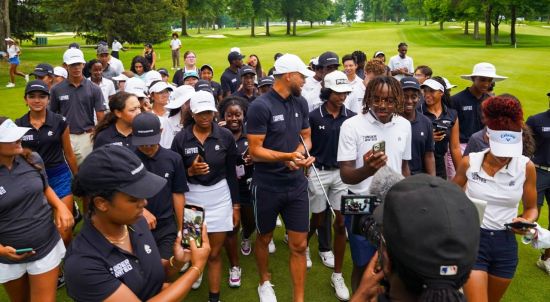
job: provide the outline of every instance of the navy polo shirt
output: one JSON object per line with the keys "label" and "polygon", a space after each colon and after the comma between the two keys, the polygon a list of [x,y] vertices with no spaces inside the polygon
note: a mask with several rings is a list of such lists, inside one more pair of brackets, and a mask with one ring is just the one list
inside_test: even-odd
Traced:
{"label": "navy polo shirt", "polygon": [[80,233],[70,244],[65,257],[64,270],[68,295],[76,301],[103,301],[111,295],[124,283],[141,301],[147,300],[159,293],[165,280],[165,274],[160,255],[154,239],[145,219],[141,218],[133,225],[129,225],[128,229],[133,251],[132,254],[112,244],[86,219]]}
{"label": "navy polo shirt", "polygon": [[[15,156],[11,170],[0,164],[0,244],[18,249],[25,248],[33,248],[36,254],[21,261],[13,261],[0,256],[0,263],[9,264],[26,263],[42,259],[51,251],[60,240],[60,236],[52,220],[52,210],[44,195],[44,190],[48,184],[44,169],[38,170],[32,166],[21,156]],[[38,153],[33,153],[32,162],[38,165],[44,165]]]}
{"label": "navy polo shirt", "polygon": [[457,118],[457,112],[453,109],[449,108],[443,104],[442,105],[443,109],[441,115],[437,117],[428,110],[424,103],[420,108],[420,112],[422,112],[425,116],[429,118],[431,122],[437,121],[444,124],[448,127],[445,137],[440,141],[435,143],[435,147],[434,151],[435,155],[444,155],[448,151],[449,147],[448,145],[450,140],[450,136],[452,131],[452,128],[456,122]]}
{"label": "navy polo shirt", "polygon": [[81,134],[94,128],[94,111],[101,112],[106,110],[104,103],[103,95],[100,87],[87,79],[83,78],[78,88],[66,80],[52,87],[51,91],[49,108],[54,112],[60,114],[66,118],[69,125],[71,134]]}
{"label": "navy polo shirt", "polygon": [[115,145],[123,146],[130,149],[130,150],[135,151],[136,147],[131,144],[132,134],[125,136],[119,132],[116,128],[114,123],[108,127],[104,129],[100,132],[96,134],[95,140],[93,145],[93,149],[96,149],[104,145],[112,144]]}
{"label": "navy polo shirt", "polygon": [[325,101],[321,106],[309,113],[309,121],[311,129],[311,134],[312,146],[310,152],[310,154],[316,158],[315,165],[318,167],[322,167],[328,169],[337,169],[338,167],[337,156],[340,128],[343,122],[352,116],[356,115],[353,111],[349,110],[342,106],[338,117],[334,118],[326,109],[327,104]]}
{"label": "navy polo shirt", "polygon": [[410,121],[411,125],[412,140],[411,141],[411,160],[408,161],[410,170],[412,175],[420,173],[426,173],[424,159],[425,152],[434,152],[434,146],[432,122],[429,118],[420,113],[417,112],[415,119],[416,120]]}
{"label": "navy polo shirt", "polygon": [[233,93],[233,96],[236,96],[241,97],[245,99],[250,103],[256,99],[257,95],[257,91],[255,88],[253,95],[250,97],[249,97],[245,94],[243,90],[239,90]]}
{"label": "navy polo shirt", "polygon": [[[300,138],[299,139],[301,130],[309,128],[309,114],[307,101],[301,96],[297,97],[290,95],[287,99],[283,99],[275,90],[269,92],[260,96],[250,105],[247,115],[247,134],[265,135],[263,147],[271,150],[288,153],[294,152],[301,143]],[[253,179],[256,184],[266,190],[277,192],[286,192],[290,189],[299,187],[308,181],[302,170],[291,171],[283,162],[255,162],[255,166]]]}
{"label": "navy polo shirt", "polygon": [[222,87],[220,84],[220,83],[214,81],[210,81],[210,85],[212,89],[212,92],[215,98],[217,104],[219,97],[223,95]]}
{"label": "navy polo shirt", "polygon": [[459,132],[460,130],[460,143],[467,143],[472,134],[482,129],[484,125],[481,120],[481,102],[490,96],[487,94],[483,94],[479,99],[474,96],[467,87],[462,91],[452,96],[451,101],[453,109],[457,111],[458,118],[460,125]]}
{"label": "navy polo shirt", "polygon": [[550,109],[545,112],[534,115],[528,118],[526,123],[532,130],[536,145],[536,149],[534,155],[532,159],[534,163],[540,165],[548,167],[550,166]]}
{"label": "navy polo shirt", "polygon": [[237,72],[232,71],[229,67],[227,68],[226,68],[221,77],[221,85],[224,95],[226,92],[230,92],[230,94],[234,93],[238,88],[240,84],[240,79],[239,72]]}
{"label": "navy polo shirt", "polygon": [[199,184],[205,186],[210,186],[215,184],[223,179],[227,180],[231,194],[232,202],[237,204],[238,200],[238,186],[236,174],[236,170],[237,150],[235,141],[231,132],[227,129],[221,127],[214,122],[212,124],[212,131],[203,144],[197,139],[193,133],[193,125],[186,126],[183,130],[176,134],[172,143],[171,149],[182,156],[186,173],[199,153],[199,149],[204,151],[204,160],[209,166],[210,173],[203,175],[195,175],[191,177],[187,175],[187,182],[194,184]]}
{"label": "navy polo shirt", "polygon": [[166,179],[167,181],[164,187],[154,196],[147,199],[148,203],[146,207],[149,211],[159,219],[164,219],[172,217],[174,212],[173,205],[173,198],[172,193],[184,193],[189,191],[182,158],[179,154],[171,150],[165,149],[159,145],[159,149],[153,157],[149,157],[137,149],[135,152],[141,160],[148,171]]}
{"label": "navy polo shirt", "polygon": [[179,69],[174,73],[172,81],[176,86],[180,86],[183,85],[183,79],[184,71],[183,69]]}
{"label": "navy polo shirt", "polygon": [[62,136],[68,125],[64,117],[49,110],[46,110],[46,117],[45,122],[39,129],[35,129],[30,122],[29,112],[14,122],[19,126],[32,128],[22,137],[22,145],[24,148],[28,148],[38,153],[42,158],[46,168],[53,168],[65,163],[62,141]]}

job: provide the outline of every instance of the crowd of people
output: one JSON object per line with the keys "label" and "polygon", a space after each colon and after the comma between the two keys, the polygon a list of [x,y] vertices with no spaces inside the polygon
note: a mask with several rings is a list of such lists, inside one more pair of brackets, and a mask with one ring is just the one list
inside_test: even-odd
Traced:
{"label": "crowd of people", "polygon": [[[545,199],[550,199],[550,109],[525,120],[520,100],[509,94],[496,95],[494,82],[505,80],[491,63],[477,63],[470,74],[461,75],[472,84],[451,96],[452,85],[434,66],[422,65],[415,68],[406,43],[400,43],[386,66],[386,54],[378,50],[370,60],[359,50],[342,56],[327,50],[305,64],[297,55],[276,53],[274,66],[266,72],[257,55],[244,56],[236,46],[227,53],[227,66],[216,83],[211,61],[199,66],[196,52],[186,50],[180,67],[181,42],[175,32],[170,43],[173,75],[159,64],[153,45],[146,44],[142,55],[134,56],[127,71],[118,57],[123,46],[115,39],[110,50],[104,41],[96,46],[96,58],[86,60],[78,44],[72,43],[63,55],[63,66],[54,67],[46,62],[37,65],[22,97],[30,110],[18,119],[0,118],[0,280],[12,301],[55,301],[55,289],[66,284],[68,295],[77,301],[178,301],[202,284],[205,267],[209,302],[220,302],[222,281],[239,288],[243,272],[238,258],[254,253],[258,275],[258,297],[261,302],[277,301],[268,263],[276,249],[272,234],[281,219],[284,224],[293,301],[304,301],[307,271],[313,264],[308,242],[317,235],[320,262],[332,270],[331,279],[317,281],[332,286],[339,301],[403,301],[499,301],[511,283],[518,264],[518,249],[514,233],[529,238],[538,249],[548,245],[548,231],[529,225],[537,220]],[[344,196],[378,195],[376,175],[388,169],[399,177],[387,189],[372,217],[381,228],[375,241],[352,231],[352,215],[340,206]],[[183,223],[187,204],[204,210],[204,222]],[[14,41],[9,38],[10,77],[13,85],[19,51]],[[550,248],[535,263],[550,275]],[[348,241],[353,263],[343,264]],[[526,227],[506,227],[511,222],[525,223]],[[82,222],[80,233],[73,237],[74,226]],[[223,268],[223,251],[228,257],[229,267]],[[344,280],[343,271],[351,270],[351,280]],[[471,200],[483,201],[478,209]]]}

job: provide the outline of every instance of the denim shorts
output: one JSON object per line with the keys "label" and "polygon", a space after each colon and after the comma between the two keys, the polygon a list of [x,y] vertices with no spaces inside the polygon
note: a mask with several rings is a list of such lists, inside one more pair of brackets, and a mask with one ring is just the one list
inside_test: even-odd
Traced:
{"label": "denim shorts", "polygon": [[18,56],[14,56],[16,57],[9,58],[8,60],[10,64],[19,65],[20,63],[20,61]]}
{"label": "denim shorts", "polygon": [[491,275],[502,278],[512,279],[515,273],[518,263],[518,248],[516,239],[513,232],[505,230],[489,230],[481,228],[480,231],[480,239],[478,255],[476,262],[473,269],[484,271]]}
{"label": "denim shorts", "polygon": [[71,194],[72,194],[71,189],[71,181],[72,175],[67,163],[63,163],[53,168],[46,169],[46,173],[48,177],[48,182],[50,186],[54,191],[59,198],[61,199]]}

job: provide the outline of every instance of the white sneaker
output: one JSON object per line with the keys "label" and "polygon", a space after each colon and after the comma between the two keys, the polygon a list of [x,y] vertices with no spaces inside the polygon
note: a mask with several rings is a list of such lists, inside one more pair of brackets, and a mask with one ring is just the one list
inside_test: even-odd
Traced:
{"label": "white sneaker", "polygon": [[288,245],[288,235],[286,232],[284,236],[283,242]]}
{"label": "white sneaker", "polygon": [[310,269],[312,266],[312,261],[310,255],[309,247],[307,247],[306,250],[306,265],[307,269]]}
{"label": "white sneaker", "polygon": [[240,287],[241,285],[241,274],[242,272],[240,267],[234,266],[229,269],[229,287],[234,288]]}
{"label": "white sneaker", "polygon": [[29,74],[26,74],[25,77],[25,81],[27,82],[31,81],[30,80]]}
{"label": "white sneaker", "polygon": [[277,216],[276,225],[277,227],[281,227],[282,226],[282,222],[279,216]]}
{"label": "white sneaker", "polygon": [[348,289],[346,285],[345,284],[343,277],[341,273],[339,274],[333,273],[331,276],[331,284],[332,286],[335,290],[335,294],[338,300],[343,301],[348,301],[350,298],[350,294]]}
{"label": "white sneaker", "polygon": [[190,262],[188,262],[184,264],[180,270],[181,273],[185,272],[190,266]]}
{"label": "white sneaker", "polygon": [[271,254],[275,253],[276,249],[275,243],[274,242],[272,238],[270,242],[269,241],[268,250],[270,254]]}
{"label": "white sneaker", "polygon": [[277,301],[273,287],[274,285],[271,284],[270,281],[265,281],[264,283],[258,286],[258,292],[260,300],[260,302],[277,302]]}
{"label": "white sneaker", "polygon": [[201,286],[203,275],[202,273],[197,280],[193,283],[192,288],[192,289],[196,290],[197,289]]}
{"label": "white sneaker", "polygon": [[15,84],[10,82],[4,87],[11,88],[15,87]]}
{"label": "white sneaker", "polygon": [[324,265],[330,268],[334,268],[334,255],[332,251],[329,251],[325,252],[319,252],[319,255]]}
{"label": "white sneaker", "polygon": [[539,258],[536,263],[537,266],[548,274],[550,274],[550,258],[543,260]]}
{"label": "white sneaker", "polygon": [[241,253],[245,256],[246,256],[250,255],[251,251],[251,244],[250,239],[248,239],[242,238],[241,245]]}

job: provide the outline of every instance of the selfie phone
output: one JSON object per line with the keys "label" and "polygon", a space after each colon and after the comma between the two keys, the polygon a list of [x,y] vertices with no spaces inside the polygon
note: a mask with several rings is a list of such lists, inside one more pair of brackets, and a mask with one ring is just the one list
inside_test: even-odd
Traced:
{"label": "selfie phone", "polygon": [[194,238],[198,248],[202,246],[202,228],[204,221],[204,210],[202,207],[191,205],[186,204],[184,208],[182,230],[182,245],[185,249],[190,247],[190,237]]}
{"label": "selfie phone", "polygon": [[517,222],[507,223],[506,222],[505,227],[508,229],[514,228],[517,229],[526,229],[535,228],[536,226],[536,224],[535,223],[531,223],[519,221],[515,221]]}
{"label": "selfie phone", "polygon": [[375,195],[343,195],[341,201],[341,210],[342,214],[346,215],[369,214],[373,214],[374,210],[380,203],[378,199]]}
{"label": "selfie phone", "polygon": [[377,142],[373,145],[372,150],[373,154],[377,152],[384,152],[385,154],[385,141],[379,141],[381,142]]}
{"label": "selfie phone", "polygon": [[200,156],[199,161],[200,162],[206,162],[205,150],[204,147],[200,146],[198,148],[198,155]]}
{"label": "selfie phone", "polygon": [[18,255],[20,255],[31,252],[35,249],[32,248],[23,248],[19,249],[16,249],[15,253]]}

